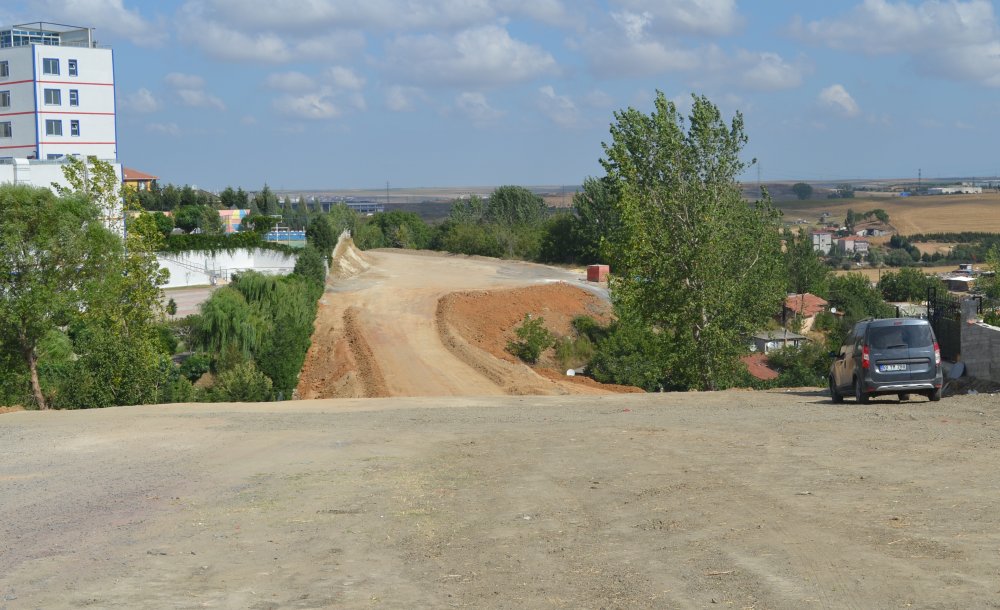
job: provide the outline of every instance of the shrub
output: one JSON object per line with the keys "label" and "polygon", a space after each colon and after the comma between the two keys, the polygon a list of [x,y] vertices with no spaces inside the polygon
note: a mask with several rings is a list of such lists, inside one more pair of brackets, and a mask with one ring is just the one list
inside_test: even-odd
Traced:
{"label": "shrub", "polygon": [[190,382],[195,382],[210,370],[212,360],[210,355],[206,353],[197,353],[190,356],[183,361],[179,368],[179,373]]}
{"label": "shrub", "polygon": [[522,360],[532,364],[536,363],[542,352],[552,346],[554,342],[554,338],[550,331],[544,327],[544,317],[532,318],[530,314],[526,314],[523,323],[514,331],[520,341],[510,341],[507,346],[508,351]]}
{"label": "shrub", "polygon": [[325,283],[326,274],[327,272],[323,255],[318,249],[310,245],[308,245],[300,251],[294,267],[294,273],[315,283],[322,287]]}
{"label": "shrub", "polygon": [[595,347],[593,342],[586,336],[579,336],[574,338],[568,337],[564,337],[556,341],[554,346],[556,359],[562,368],[576,368],[584,365],[590,362],[595,353]]}
{"label": "shrub", "polygon": [[234,402],[257,402],[270,400],[272,392],[272,381],[251,362],[244,362],[220,374],[216,380],[212,393],[214,400]]}

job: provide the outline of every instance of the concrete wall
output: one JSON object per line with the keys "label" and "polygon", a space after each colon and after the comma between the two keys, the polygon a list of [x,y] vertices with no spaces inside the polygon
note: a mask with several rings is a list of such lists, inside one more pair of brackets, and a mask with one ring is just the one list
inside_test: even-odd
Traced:
{"label": "concrete wall", "polygon": [[1000,327],[993,326],[979,321],[977,309],[978,304],[975,299],[964,299],[961,304],[963,325],[961,335],[961,359],[965,364],[967,375],[981,379],[986,379],[996,382],[1000,382]]}
{"label": "concrete wall", "polygon": [[252,270],[268,274],[284,275],[292,272],[296,261],[296,257],[271,250],[257,249],[238,249],[231,252],[203,252],[159,253],[157,257],[161,268],[165,269],[171,274],[165,288],[212,285],[228,282],[232,274],[242,271]]}
{"label": "concrete wall", "polygon": [[1000,382],[1000,327],[993,326],[980,322],[974,322],[962,328],[961,345],[961,360],[965,363],[967,375],[981,379],[986,379],[996,382]]}

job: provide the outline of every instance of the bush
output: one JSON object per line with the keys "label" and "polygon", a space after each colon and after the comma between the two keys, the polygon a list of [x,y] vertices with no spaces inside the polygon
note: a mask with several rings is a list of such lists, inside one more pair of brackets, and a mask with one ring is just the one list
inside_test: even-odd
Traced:
{"label": "bush", "polygon": [[564,337],[555,341],[554,347],[556,359],[562,368],[578,368],[590,362],[596,352],[594,344],[587,336],[579,336],[575,338]]}
{"label": "bush", "polygon": [[634,386],[650,391],[664,390],[669,384],[666,377],[672,357],[661,336],[651,330],[635,323],[620,321],[611,324],[606,336],[597,343],[596,352],[588,368],[588,374],[599,382]]}
{"label": "bush", "polygon": [[514,332],[520,340],[508,342],[507,350],[522,360],[532,364],[536,363],[542,352],[552,346],[554,342],[554,338],[550,331],[544,327],[544,317],[532,318],[530,314],[526,314],[524,321]]}
{"label": "bush", "polygon": [[212,395],[214,400],[233,402],[257,402],[270,400],[272,393],[272,381],[251,362],[247,362],[235,366],[219,375],[213,387]]}
{"label": "bush", "polygon": [[779,377],[776,384],[780,387],[825,387],[830,365],[830,359],[826,345],[822,343],[814,343],[810,342],[797,347],[788,347],[770,352],[767,356],[768,365],[779,371]]}
{"label": "bush", "polygon": [[323,255],[318,249],[310,245],[308,245],[299,252],[294,268],[294,273],[320,286],[324,286],[327,272]]}
{"label": "bush", "polygon": [[179,368],[179,374],[192,383],[196,382],[206,373],[211,369],[212,357],[206,353],[197,353],[190,356],[183,361]]}

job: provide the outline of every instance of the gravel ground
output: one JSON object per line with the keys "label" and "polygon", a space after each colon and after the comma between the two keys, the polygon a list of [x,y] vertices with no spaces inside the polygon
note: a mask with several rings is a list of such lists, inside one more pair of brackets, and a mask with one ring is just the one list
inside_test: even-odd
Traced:
{"label": "gravel ground", "polygon": [[1000,402],[992,395],[835,406],[819,393],[801,391],[642,395],[348,399],[265,404],[152,406],[73,412],[19,412],[0,415],[0,608],[482,608],[996,608],[1000,599]]}

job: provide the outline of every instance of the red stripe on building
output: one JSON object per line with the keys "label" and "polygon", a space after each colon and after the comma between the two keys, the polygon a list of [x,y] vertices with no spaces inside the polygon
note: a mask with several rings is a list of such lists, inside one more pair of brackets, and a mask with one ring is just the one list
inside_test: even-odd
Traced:
{"label": "red stripe on building", "polygon": [[[62,81],[42,80],[38,80],[37,83],[48,84],[73,85],[83,85],[106,86],[114,86],[114,83],[83,82],[79,81]],[[23,81],[26,82],[32,82],[30,81]]]}
{"label": "red stripe on building", "polygon": [[0,149],[5,149],[26,148],[35,148],[35,144],[30,144],[32,145],[27,145],[5,146],[0,146]]}

